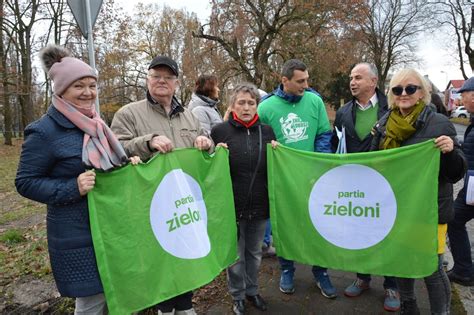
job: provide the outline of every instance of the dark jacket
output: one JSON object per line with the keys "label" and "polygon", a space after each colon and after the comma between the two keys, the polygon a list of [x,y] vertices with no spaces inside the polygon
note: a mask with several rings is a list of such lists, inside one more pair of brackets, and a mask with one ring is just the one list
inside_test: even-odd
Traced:
{"label": "dark jacket", "polygon": [[[464,140],[462,146],[462,150],[464,154],[467,161],[469,171],[470,170],[474,170],[474,116],[471,120],[471,124],[467,128],[464,134]],[[468,207],[472,208],[474,206],[467,205],[465,201],[466,194],[464,186],[459,192],[455,202],[457,207]]]}
{"label": "dark jacket", "polygon": [[47,204],[47,234],[49,254],[53,273],[58,289],[62,296],[73,297],[89,296],[103,292],[102,286],[97,268],[90,229],[87,197],[81,197],[77,186],[77,177],[85,171],[82,161],[83,132],[74,125],[52,106],[43,117],[29,125],[25,130],[25,141],[23,145],[15,183],[18,192],[24,197]]}
{"label": "dark jacket", "polygon": [[[231,114],[229,120],[214,127],[211,132],[211,137],[215,143],[227,143],[229,151],[230,169],[232,181],[236,214],[237,219],[251,220],[252,219],[267,219],[269,216],[269,206],[267,182],[267,171],[266,144],[276,139],[271,126],[261,124],[259,120],[248,129],[233,119]],[[258,166],[258,171],[251,191],[249,191],[251,180],[257,164],[259,153],[259,128],[261,128],[262,138],[262,152],[260,152],[261,160]]]}
{"label": "dark jacket", "polygon": [[448,116],[447,110],[446,109],[440,96],[436,93],[431,93],[431,104],[433,104],[436,108],[436,112],[437,112],[446,116]]}
{"label": "dark jacket", "polygon": [[[415,124],[416,131],[411,137],[403,142],[400,146],[404,146],[418,143],[444,135],[451,137],[454,142],[454,150],[446,154],[441,154],[439,175],[438,178],[438,220],[441,225],[452,220],[454,216],[453,207],[453,184],[462,178],[466,171],[466,161],[463,153],[456,138],[457,133],[453,125],[444,115],[433,112],[430,108],[425,107],[420,114]],[[389,112],[381,118],[374,128],[374,136],[371,150],[379,150],[380,145],[385,136],[385,128],[390,112]]]}
{"label": "dark jacket", "polygon": [[[364,152],[369,151],[372,140],[372,136],[370,133],[363,139],[359,139],[355,129],[356,119],[356,112],[357,106],[355,97],[347,103],[337,111],[334,126],[338,128],[341,132],[343,126],[345,127],[346,143],[347,153],[359,152]],[[378,110],[377,119],[380,119],[388,110],[386,96],[377,89],[376,88],[376,93],[378,100]],[[335,130],[334,128],[331,140],[331,147],[333,152],[336,151],[339,141]]]}

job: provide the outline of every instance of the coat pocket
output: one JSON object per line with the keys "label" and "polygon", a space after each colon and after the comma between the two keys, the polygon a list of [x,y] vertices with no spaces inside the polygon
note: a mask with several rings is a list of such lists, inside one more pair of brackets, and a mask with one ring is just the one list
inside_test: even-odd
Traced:
{"label": "coat pocket", "polygon": [[197,137],[198,131],[196,129],[192,129],[182,128],[184,129],[180,129],[180,136],[183,138],[188,138],[193,141]]}

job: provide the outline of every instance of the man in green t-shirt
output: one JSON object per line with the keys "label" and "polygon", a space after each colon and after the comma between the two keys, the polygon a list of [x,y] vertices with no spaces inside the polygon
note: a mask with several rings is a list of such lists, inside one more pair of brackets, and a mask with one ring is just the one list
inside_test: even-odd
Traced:
{"label": "man in green t-shirt", "polygon": [[[324,104],[321,98],[317,92],[308,88],[308,82],[309,76],[306,65],[300,60],[293,59],[286,62],[283,66],[281,84],[277,89],[265,97],[258,107],[258,114],[262,122],[271,126],[279,143],[290,147],[306,151],[331,152],[330,144],[331,130]],[[280,289],[283,293],[290,294],[294,293],[293,277],[295,269],[293,261],[279,257],[281,270]],[[312,270],[317,285],[320,289],[323,296],[334,299],[337,295],[336,290],[331,283],[326,269],[318,266],[313,266]],[[277,209],[277,211],[291,211],[291,209]]]}
{"label": "man in green t-shirt", "polygon": [[[352,70],[350,76],[350,88],[353,99],[347,103],[337,111],[334,126],[335,127],[331,141],[333,150],[335,152],[339,143],[339,139],[335,130],[337,128],[341,131],[344,127],[347,153],[369,151],[372,140],[372,136],[371,131],[376,122],[388,111],[386,96],[377,89],[378,75],[376,67],[368,63],[358,63]],[[385,277],[384,286],[385,292],[384,309],[388,311],[397,311],[400,307],[400,300],[397,285],[394,277]],[[344,294],[349,297],[357,297],[370,287],[371,276],[367,274],[362,274],[358,273],[355,281],[345,289]]]}

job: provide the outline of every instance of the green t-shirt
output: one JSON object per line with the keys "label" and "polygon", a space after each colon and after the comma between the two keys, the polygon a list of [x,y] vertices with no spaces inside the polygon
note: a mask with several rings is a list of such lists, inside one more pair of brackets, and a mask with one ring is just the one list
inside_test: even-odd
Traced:
{"label": "green t-shirt", "polygon": [[375,106],[372,106],[368,109],[364,111],[357,106],[356,111],[355,130],[360,140],[363,140],[371,131],[373,127],[377,120],[377,116],[379,107],[377,103]]}
{"label": "green t-shirt", "polygon": [[330,126],[325,107],[321,98],[317,95],[311,92],[305,92],[301,100],[297,103],[291,103],[278,96],[274,95],[260,103],[257,109],[261,122],[271,126],[279,143],[297,149],[313,152],[315,147],[315,138],[321,134],[330,131]]}

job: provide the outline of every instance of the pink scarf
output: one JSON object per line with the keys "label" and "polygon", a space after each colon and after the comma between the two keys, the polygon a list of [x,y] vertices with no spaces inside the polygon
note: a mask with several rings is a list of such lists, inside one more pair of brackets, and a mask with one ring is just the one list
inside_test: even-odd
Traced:
{"label": "pink scarf", "polygon": [[96,112],[93,106],[90,112],[90,119],[84,110],[80,110],[57,95],[53,95],[52,105],[76,126],[84,132],[83,148],[82,153],[82,161],[87,166],[106,171],[112,169],[113,167],[120,166],[127,163],[127,157],[125,152],[120,143],[109,127],[105,123]]}

